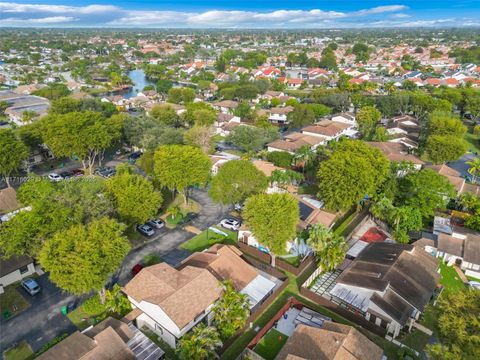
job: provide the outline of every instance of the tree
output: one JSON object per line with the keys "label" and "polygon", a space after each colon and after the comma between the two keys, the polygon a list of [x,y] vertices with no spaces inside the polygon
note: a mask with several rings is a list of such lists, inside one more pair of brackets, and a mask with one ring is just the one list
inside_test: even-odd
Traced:
{"label": "tree", "polygon": [[223,282],[224,291],[221,298],[216,302],[212,311],[213,313],[213,320],[219,332],[221,339],[225,340],[234,335],[237,330],[243,328],[246,322],[247,317],[249,313],[250,303],[247,295],[236,291],[231,280],[228,280]]}
{"label": "tree", "polygon": [[185,335],[181,338],[178,344],[177,354],[181,360],[204,360],[213,359],[217,357],[215,350],[223,345],[216,328],[208,326],[203,323],[201,323],[192,330],[192,332]]}
{"label": "tree", "polygon": [[297,167],[299,166],[302,168],[302,172],[305,173],[305,169],[309,167],[314,161],[316,157],[315,151],[314,153],[309,146],[302,146],[302,147],[298,149],[295,153],[293,157],[294,162]]}
{"label": "tree", "polygon": [[171,105],[167,104],[157,105],[153,106],[149,113],[151,117],[163,124],[169,126],[173,126],[178,125],[179,118],[175,110]]}
{"label": "tree", "polygon": [[187,104],[192,102],[195,98],[195,92],[194,90],[190,88],[173,87],[168,90],[168,100],[169,102],[178,104],[180,103]]}
{"label": "tree", "polygon": [[287,193],[277,194],[260,194],[249,197],[246,201],[243,212],[243,216],[247,225],[252,231],[258,242],[267,247],[274,254],[284,254],[287,241],[292,240],[296,233],[296,229],[299,219],[299,210],[297,200],[291,195]]}
{"label": "tree", "polygon": [[278,138],[279,136],[278,129],[273,127],[265,128],[259,128],[251,126],[236,126],[231,132],[228,136],[226,140],[237,146],[246,152],[253,151],[258,151],[262,149],[266,144]]}
{"label": "tree", "polygon": [[379,110],[374,107],[370,106],[366,106],[361,108],[359,112],[357,113],[356,120],[359,126],[360,131],[363,136],[369,138],[374,130],[376,125],[381,119],[381,114]]}
{"label": "tree", "polygon": [[155,150],[154,159],[154,173],[162,185],[173,191],[179,191],[184,197],[185,204],[187,201],[187,187],[195,185],[202,186],[206,184],[210,176],[211,164],[209,157],[203,153],[200,149],[192,146],[171,145],[161,146],[156,152]]}
{"label": "tree", "polygon": [[467,149],[467,144],[465,140],[454,135],[430,135],[427,139],[425,150],[427,154],[429,159],[435,164],[440,164],[452,161],[456,161],[466,153]]}
{"label": "tree", "polygon": [[294,155],[291,154],[287,152],[281,151],[274,151],[272,152],[268,152],[266,157],[268,161],[273,163],[276,166],[286,168],[290,168],[294,159]]}
{"label": "tree", "polygon": [[293,111],[289,112],[287,116],[289,123],[289,128],[297,128],[302,127],[306,125],[312,124],[315,122],[316,118],[315,112],[306,104],[302,104],[296,106]]}
{"label": "tree", "polygon": [[224,164],[213,178],[211,182],[211,187],[208,193],[214,201],[225,204],[233,204],[243,202],[247,197],[264,192],[268,186],[268,178],[250,162],[245,160],[231,160]]}
{"label": "tree", "polygon": [[156,88],[158,93],[163,94],[167,94],[170,89],[171,89],[173,85],[171,81],[167,79],[160,79],[157,81]]}
{"label": "tree", "polygon": [[156,215],[162,202],[162,197],[161,193],[155,190],[151,182],[147,179],[140,175],[124,172],[115,175],[106,182],[107,191],[115,203],[115,208],[121,220],[130,225],[143,223],[152,218]]}
{"label": "tree", "polygon": [[0,175],[5,178],[6,183],[10,188],[10,176],[16,173],[28,157],[29,153],[27,148],[22,141],[17,138],[12,130],[8,129],[0,129]]}
{"label": "tree", "polygon": [[445,208],[450,198],[456,194],[452,184],[448,180],[448,179],[432,170],[427,168],[419,171],[407,174],[400,182],[399,188],[400,200],[402,204],[408,205],[418,209],[424,218],[429,218],[433,217],[435,208]]}
{"label": "tree", "polygon": [[58,232],[50,239],[46,241],[39,255],[39,261],[43,268],[50,273],[49,278],[59,287],[75,295],[87,294],[91,291],[102,291],[109,276],[116,270],[130,249],[129,241],[123,234],[125,226],[111,219],[102,218],[93,221],[87,225],[78,224]]}
{"label": "tree", "polygon": [[0,117],[6,116],[5,115],[5,111],[9,106],[7,102],[5,101],[0,101]]}
{"label": "tree", "polygon": [[121,134],[118,129],[110,125],[100,113],[89,111],[84,112],[74,112],[61,115],[50,115],[42,120],[42,136],[44,141],[57,157],[77,157],[81,160],[84,170],[91,175],[94,164],[104,150],[111,146],[114,141],[120,138]]}
{"label": "tree", "polygon": [[199,102],[195,103],[191,103],[186,106],[186,111],[183,116],[186,123],[190,125],[209,126],[213,125],[216,120],[217,116],[216,112],[211,105],[203,102]]}
{"label": "tree", "polygon": [[456,291],[445,291],[443,295],[438,299],[436,307],[439,314],[435,318],[436,325],[440,342],[432,345],[428,345],[426,349],[430,358],[444,360],[477,359],[480,357],[480,351],[478,335],[480,332],[480,322],[478,316],[480,309],[480,291],[472,289],[464,289]]}
{"label": "tree", "polygon": [[81,111],[81,101],[74,99],[70,97],[63,97],[52,101],[52,103],[49,109],[49,113],[52,114],[65,114],[71,112]]}
{"label": "tree", "polygon": [[126,141],[131,145],[148,150],[152,151],[162,145],[182,144],[184,131],[182,128],[174,128],[164,125],[149,117],[140,116],[138,117],[128,117],[125,122],[124,130]]}
{"label": "tree", "polygon": [[304,179],[303,175],[295,171],[287,169],[288,170],[274,170],[270,177],[270,183],[275,184],[280,188],[285,189],[290,185],[296,185]]}
{"label": "tree", "polygon": [[214,133],[213,129],[207,126],[194,126],[186,131],[184,134],[184,144],[198,147],[206,154],[213,153],[213,139],[212,137]]}
{"label": "tree", "polygon": [[336,70],[337,68],[337,60],[335,55],[331,48],[327,48],[322,52],[322,56],[319,65],[320,68],[322,68],[330,70]]}
{"label": "tree", "polygon": [[475,184],[476,182],[478,173],[480,172],[480,158],[475,158],[472,160],[465,163],[470,166],[469,167],[468,171],[470,175],[471,174],[473,178],[472,180]]}
{"label": "tree", "polygon": [[343,237],[337,235],[333,232],[322,225],[313,225],[309,230],[309,235],[307,239],[307,244],[316,254],[322,271],[332,271],[343,262],[348,247]]}
{"label": "tree", "polygon": [[318,172],[319,186],[319,192],[318,196],[324,201],[326,206],[331,209],[337,210],[341,209],[346,210],[356,204],[366,196],[372,197],[377,192],[389,173],[389,163],[386,157],[378,150],[371,147],[364,142],[352,140],[344,140],[337,144],[331,156],[320,164]]}
{"label": "tree", "polygon": [[430,116],[427,125],[428,135],[450,135],[458,137],[463,137],[467,130],[466,126],[462,122],[459,118],[453,117],[448,113],[443,112],[439,111],[434,111]]}
{"label": "tree", "polygon": [[404,236],[410,231],[415,230],[420,230],[422,227],[422,215],[419,209],[409,206],[403,206],[399,207],[392,207],[389,211],[387,221],[393,226],[394,230],[394,239],[401,243],[410,241],[409,240],[408,236]]}

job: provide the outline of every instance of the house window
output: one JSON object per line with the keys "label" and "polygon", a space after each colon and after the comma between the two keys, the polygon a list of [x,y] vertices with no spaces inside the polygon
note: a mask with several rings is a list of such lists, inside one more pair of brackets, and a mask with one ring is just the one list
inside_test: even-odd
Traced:
{"label": "house window", "polygon": [[20,273],[20,274],[24,274],[28,272],[28,266],[24,266],[19,269]]}

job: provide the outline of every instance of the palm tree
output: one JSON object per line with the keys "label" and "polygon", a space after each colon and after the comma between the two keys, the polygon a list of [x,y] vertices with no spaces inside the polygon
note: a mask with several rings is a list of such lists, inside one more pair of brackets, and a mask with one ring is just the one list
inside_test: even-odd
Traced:
{"label": "palm tree", "polygon": [[302,173],[304,173],[306,168],[312,163],[315,158],[316,154],[307,146],[302,146],[302,147],[298,149],[295,153],[293,158],[295,166],[301,166],[302,168]]}
{"label": "palm tree", "polygon": [[327,246],[328,241],[331,239],[332,235],[331,231],[322,225],[318,224],[312,226],[309,230],[309,235],[306,242],[309,247],[316,253],[323,251]]}
{"label": "palm tree", "polygon": [[203,323],[201,323],[194,328],[192,332],[184,336],[179,342],[177,352],[181,360],[201,360],[214,359],[218,357],[215,350],[223,345],[216,328],[208,326]]}
{"label": "palm tree", "polygon": [[234,335],[236,331],[244,326],[249,312],[249,300],[247,296],[236,291],[231,280],[223,281],[224,292],[221,299],[218,300],[213,309],[213,313],[214,315],[213,320],[219,332],[222,339],[227,339]]}
{"label": "palm tree", "polygon": [[469,167],[468,172],[472,175],[473,179],[472,180],[475,184],[476,182],[477,176],[480,171],[480,158],[475,158],[471,161],[466,162],[466,164],[470,165],[470,169]]}
{"label": "palm tree", "polygon": [[391,200],[385,197],[375,203],[370,209],[370,213],[376,218],[383,221],[387,220],[389,214],[393,206]]}
{"label": "palm tree", "polygon": [[344,261],[348,245],[343,237],[334,235],[330,241],[328,242],[327,246],[324,250],[316,254],[319,258],[319,264],[323,271],[332,271],[337,267]]}

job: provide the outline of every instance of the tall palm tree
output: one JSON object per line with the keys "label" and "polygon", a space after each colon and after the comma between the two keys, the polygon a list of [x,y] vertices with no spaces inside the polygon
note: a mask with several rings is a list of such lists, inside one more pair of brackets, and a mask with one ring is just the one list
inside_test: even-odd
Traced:
{"label": "tall palm tree", "polygon": [[307,146],[303,146],[297,150],[294,155],[293,161],[296,166],[301,166],[302,168],[302,173],[304,173],[306,168],[312,163],[315,158],[316,154]]}
{"label": "tall palm tree", "polygon": [[343,237],[334,235],[330,241],[328,242],[327,246],[324,250],[316,254],[319,258],[319,264],[323,271],[332,271],[337,267],[344,261],[348,245]]}
{"label": "tall palm tree", "polygon": [[223,345],[216,329],[201,323],[193,329],[191,333],[186,335],[179,341],[179,345],[177,351],[180,359],[185,360],[203,360],[214,359],[218,357],[215,350]]}
{"label": "tall palm tree", "polygon": [[307,245],[317,254],[325,249],[329,240],[331,239],[332,235],[331,231],[322,225],[318,224],[312,226],[309,230],[309,235],[306,241]]}
{"label": "tall palm tree", "polygon": [[475,158],[471,161],[466,162],[470,167],[468,170],[468,172],[472,175],[473,179],[472,179],[475,184],[476,182],[478,173],[480,172],[480,158]]}

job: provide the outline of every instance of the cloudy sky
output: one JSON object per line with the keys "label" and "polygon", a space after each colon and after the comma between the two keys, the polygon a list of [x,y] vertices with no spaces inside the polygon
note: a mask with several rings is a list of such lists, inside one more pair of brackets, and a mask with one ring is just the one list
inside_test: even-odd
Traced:
{"label": "cloudy sky", "polygon": [[347,28],[378,27],[480,27],[480,0],[409,0],[403,1],[393,0],[372,0],[354,1],[340,0],[330,1],[238,0],[203,1],[183,0],[174,0],[162,1],[156,0],[120,1],[106,0],[35,0],[4,2],[0,0],[0,27],[94,27],[167,28]]}

